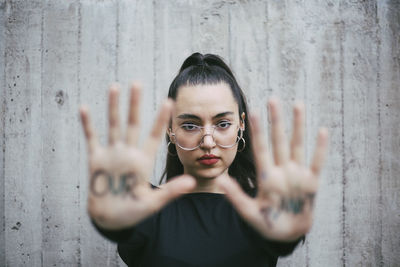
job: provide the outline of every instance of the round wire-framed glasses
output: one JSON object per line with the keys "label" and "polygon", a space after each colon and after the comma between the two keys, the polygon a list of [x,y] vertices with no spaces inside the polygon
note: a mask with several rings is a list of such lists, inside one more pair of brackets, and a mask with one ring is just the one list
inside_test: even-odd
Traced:
{"label": "round wire-framed glasses", "polygon": [[235,146],[243,136],[243,129],[237,124],[229,122],[221,122],[216,125],[213,125],[208,127],[204,126],[200,126],[192,123],[185,123],[176,128],[173,132],[171,128],[169,129],[171,140],[174,143],[180,148],[184,150],[189,151],[194,150],[201,146],[204,141],[204,137],[208,135],[212,137],[216,145],[222,148],[231,148]]}

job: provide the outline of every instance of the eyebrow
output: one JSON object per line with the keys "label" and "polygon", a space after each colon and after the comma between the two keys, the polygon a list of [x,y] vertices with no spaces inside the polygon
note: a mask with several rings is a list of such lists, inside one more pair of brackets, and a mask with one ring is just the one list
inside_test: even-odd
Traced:
{"label": "eyebrow", "polygon": [[[182,119],[190,119],[201,120],[201,118],[193,114],[184,113],[177,116],[177,118]],[[233,115],[234,113],[235,112],[227,111],[225,112],[219,113],[211,118],[214,119],[215,119],[227,116],[228,115]]]}

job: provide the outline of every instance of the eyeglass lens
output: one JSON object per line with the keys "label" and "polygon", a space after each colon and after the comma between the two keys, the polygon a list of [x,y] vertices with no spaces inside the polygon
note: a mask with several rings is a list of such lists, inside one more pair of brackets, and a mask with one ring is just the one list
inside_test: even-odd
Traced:
{"label": "eyeglass lens", "polygon": [[186,149],[194,149],[200,146],[203,141],[205,136],[208,135],[212,136],[216,145],[226,148],[232,147],[238,142],[239,138],[238,133],[240,128],[236,125],[232,125],[223,127],[215,126],[208,128],[195,126],[189,127],[186,126],[177,128],[175,132],[175,140],[179,147]]}

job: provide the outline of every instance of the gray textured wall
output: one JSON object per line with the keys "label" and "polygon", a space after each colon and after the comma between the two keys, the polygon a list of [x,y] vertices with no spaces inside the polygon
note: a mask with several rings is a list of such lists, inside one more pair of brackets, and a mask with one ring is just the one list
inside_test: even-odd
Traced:
{"label": "gray textured wall", "polygon": [[[400,266],[400,156],[400,0],[384,0],[321,1],[315,0],[279,1],[235,0],[215,1],[175,0],[171,1],[125,0],[26,1],[0,0],[0,68],[1,96],[0,207],[1,221],[0,242],[0,266],[123,266],[116,253],[115,246],[98,235],[90,225],[86,210],[87,173],[85,144],[78,117],[78,108],[81,103],[88,103],[102,140],[106,140],[106,90],[111,81],[119,81],[125,89],[131,79],[140,79],[145,87],[142,107],[143,133],[147,133],[160,102],[166,95],[168,86],[184,58],[194,51],[217,53],[225,58],[233,68],[248,97],[251,107],[265,111],[264,103],[270,95],[279,95],[285,104],[285,112],[289,122],[291,111],[289,107],[295,98],[305,99],[307,107],[307,154],[312,151],[316,130],[319,125],[328,126],[331,136],[330,151],[317,200],[315,224],[304,245],[291,256],[280,260],[279,266]],[[154,173],[154,181],[160,176],[165,153],[160,153]],[[127,111],[126,89],[123,93],[122,110]]]}

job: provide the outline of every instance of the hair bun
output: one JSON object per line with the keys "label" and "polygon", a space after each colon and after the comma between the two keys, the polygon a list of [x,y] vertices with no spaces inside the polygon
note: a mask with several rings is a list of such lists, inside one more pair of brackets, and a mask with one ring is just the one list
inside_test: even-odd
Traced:
{"label": "hair bun", "polygon": [[200,53],[196,52],[197,53],[194,53],[185,60],[180,69],[180,73],[181,72],[185,69],[192,66],[204,66],[209,65],[205,62],[204,58],[205,56]]}
{"label": "hair bun", "polygon": [[194,66],[201,66],[206,67],[215,66],[219,67],[223,69],[233,78],[233,74],[229,67],[226,65],[222,58],[216,55],[212,54],[206,54],[204,55],[198,52],[197,52],[195,53],[194,53],[185,60],[181,67],[179,72],[181,72],[187,68]]}

